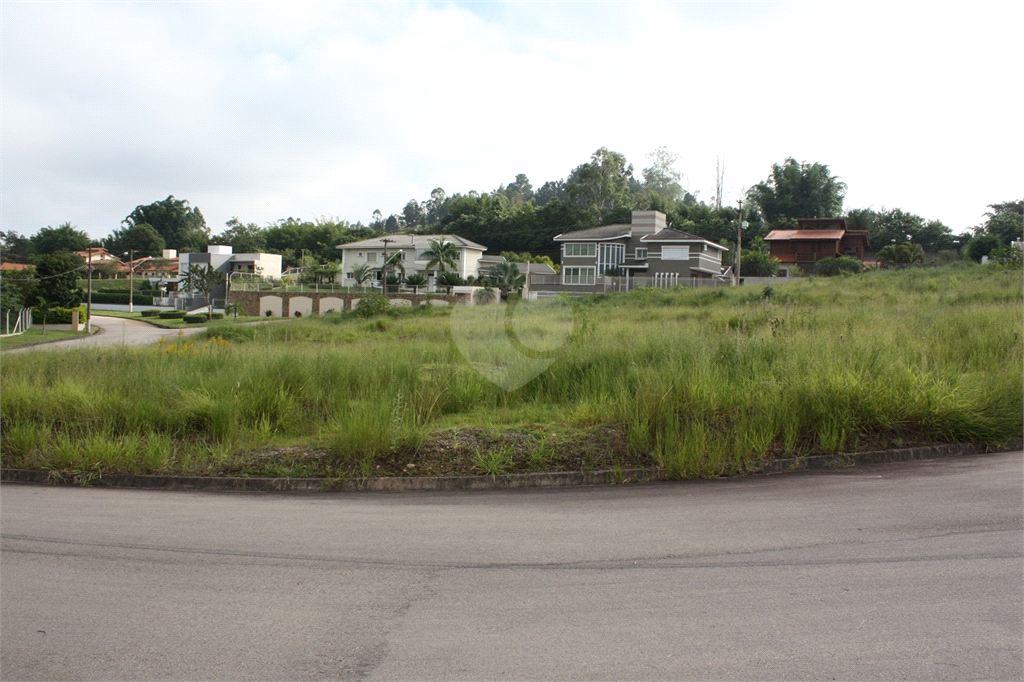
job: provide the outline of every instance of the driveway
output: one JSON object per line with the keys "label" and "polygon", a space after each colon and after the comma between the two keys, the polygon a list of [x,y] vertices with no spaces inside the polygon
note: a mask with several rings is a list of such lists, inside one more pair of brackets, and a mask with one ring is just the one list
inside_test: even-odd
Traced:
{"label": "driveway", "polygon": [[118,345],[145,345],[158,342],[162,338],[176,339],[179,335],[192,335],[205,327],[191,327],[179,330],[165,329],[139,321],[113,317],[105,317],[94,313],[92,320],[93,326],[101,331],[90,336],[8,350],[3,354],[44,350],[111,346]]}
{"label": "driveway", "polygon": [[1021,679],[1023,675],[1022,452],[801,474],[645,485],[446,494],[216,494],[4,485],[1,501],[0,676],[4,679],[561,679],[859,679]]}

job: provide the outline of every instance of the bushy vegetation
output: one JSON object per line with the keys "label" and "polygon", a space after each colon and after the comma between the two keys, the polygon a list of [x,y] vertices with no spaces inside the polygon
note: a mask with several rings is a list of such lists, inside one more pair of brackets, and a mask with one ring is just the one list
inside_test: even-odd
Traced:
{"label": "bushy vegetation", "polygon": [[[451,333],[459,316],[504,308],[456,309],[428,306],[365,319],[350,313],[227,328],[147,349],[114,348],[55,353],[40,351],[2,365],[3,466],[96,472],[357,476],[419,472],[488,474],[517,470],[610,467],[644,462],[661,464],[669,477],[708,477],[754,470],[772,458],[944,442],[997,444],[1022,434],[1022,283],[1020,270],[960,264],[939,269],[870,272],[856,278],[818,279],[774,285],[771,297],[758,288],[702,290],[650,290],[572,300],[571,336],[563,345],[544,312],[565,303],[522,304],[512,323],[521,345],[549,349],[552,363],[511,392],[497,387],[466,361]],[[487,332],[485,317],[460,321],[459,336],[472,339]],[[512,358],[495,347],[493,362],[498,366]],[[69,366],[90,366],[88,375],[65,370]]]}

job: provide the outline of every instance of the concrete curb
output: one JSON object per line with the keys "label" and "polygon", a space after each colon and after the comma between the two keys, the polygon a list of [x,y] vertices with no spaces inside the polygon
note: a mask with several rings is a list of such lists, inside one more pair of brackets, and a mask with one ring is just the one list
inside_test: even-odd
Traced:
{"label": "concrete curb", "polygon": [[[384,477],[352,479],[306,478],[264,478],[98,474],[87,472],[61,472],[0,468],[0,481],[7,483],[89,486],[154,490],[182,490],[224,492],[295,492],[306,493],[363,492],[462,491],[646,483],[665,480],[663,469],[653,467],[624,470],[514,474],[495,476],[412,477]],[[928,446],[882,451],[782,459],[770,462],[752,474],[777,474],[801,471],[846,468],[861,465],[968,456],[1018,451],[1024,448],[1024,440],[1016,439],[1004,448],[959,444]]]}

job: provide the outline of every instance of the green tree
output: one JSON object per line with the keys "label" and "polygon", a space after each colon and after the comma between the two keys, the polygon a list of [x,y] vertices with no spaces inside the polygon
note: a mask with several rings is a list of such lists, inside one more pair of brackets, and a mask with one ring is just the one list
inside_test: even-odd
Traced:
{"label": "green tree", "polygon": [[362,288],[364,283],[371,277],[372,269],[367,263],[362,263],[353,267],[352,276],[357,285]]}
{"label": "green tree", "polygon": [[742,257],[741,276],[758,277],[769,277],[774,276],[778,273],[780,265],[779,260],[763,252],[755,250],[743,251]]}
{"label": "green tree", "polygon": [[579,207],[590,212],[599,219],[616,208],[632,206],[630,187],[629,181],[633,174],[633,165],[628,163],[624,155],[601,146],[592,156],[590,161],[576,168],[569,177],[566,184],[566,189],[571,200]]}
{"label": "green tree", "polygon": [[924,262],[924,250],[921,245],[906,242],[896,245],[887,245],[878,251],[877,256],[880,262],[887,267],[899,267]]}
{"label": "green tree", "polygon": [[234,253],[259,253],[267,251],[267,236],[265,230],[255,223],[242,223],[237,217],[233,217],[226,222],[226,229],[211,239],[211,243],[231,246]]}
{"label": "green tree", "polygon": [[773,164],[770,177],[764,182],[759,183],[749,190],[748,197],[759,209],[765,220],[772,225],[784,218],[799,218],[830,217],[840,215],[847,185],[831,174],[828,166],[820,163],[800,163],[790,156],[782,165]]}
{"label": "green tree", "polygon": [[511,292],[520,291],[524,285],[525,281],[525,275],[521,274],[518,269],[516,263],[506,261],[497,263],[490,267],[487,278],[486,279],[488,284],[500,290],[502,299],[506,300]]}
{"label": "green tree", "polygon": [[163,239],[167,248],[175,249],[181,252],[197,252],[209,243],[210,231],[199,209],[191,207],[187,201],[176,199],[172,194],[164,200],[138,206],[124,219],[123,224],[129,227],[144,224],[150,224]]}
{"label": "green tree", "polygon": [[13,231],[0,231],[0,240],[2,240],[2,244],[0,244],[0,256],[2,256],[4,262],[12,262],[25,264],[32,263],[35,253],[35,248],[32,240]]}
{"label": "green tree", "polygon": [[428,261],[426,269],[430,270],[437,269],[440,273],[444,273],[447,266],[457,270],[458,250],[454,244],[442,238],[428,241],[429,247],[424,253]]}
{"label": "green tree", "polygon": [[224,281],[224,275],[207,265],[201,264],[191,264],[182,281],[183,287],[186,291],[199,295],[208,299],[208,307],[212,314],[212,299],[210,299],[210,295],[214,287],[220,284]]}
{"label": "green tree", "polygon": [[160,256],[165,246],[165,242],[158,232],[150,224],[142,223],[137,225],[129,226],[114,230],[110,235],[103,240],[104,247],[112,254],[118,255],[134,250],[136,257],[147,256]]}
{"label": "green tree", "polygon": [[986,213],[987,219],[983,227],[987,233],[997,236],[1004,245],[1020,239],[1024,236],[1024,200],[1013,202],[1006,202],[989,206],[993,211]]}
{"label": "green tree", "polygon": [[450,295],[453,286],[458,286],[464,283],[463,279],[459,276],[457,272],[441,272],[437,277],[435,281],[438,286],[445,287]]}
{"label": "green tree", "polygon": [[964,248],[964,256],[980,263],[983,257],[989,255],[1002,245],[1000,238],[996,235],[980,230],[978,234],[968,242]]}
{"label": "green tree", "polygon": [[428,284],[427,278],[421,273],[414,273],[407,276],[405,280],[406,285],[413,286],[414,294],[418,293],[418,288]]}
{"label": "green tree", "polygon": [[84,259],[68,252],[58,252],[58,253],[41,255],[36,258],[36,271],[37,279],[32,298],[40,297],[46,301],[53,307],[71,308],[81,304],[85,294],[78,285],[78,280],[84,268]]}
{"label": "green tree", "polygon": [[84,250],[90,246],[92,240],[85,232],[75,229],[68,221],[55,228],[49,227],[42,228],[30,238],[32,242],[35,254],[53,254],[61,251],[72,252]]}
{"label": "green tree", "polygon": [[661,146],[646,156],[653,162],[651,166],[643,170],[643,185],[646,190],[653,192],[670,201],[674,201],[683,198],[684,192],[680,184],[682,176],[674,167],[675,163],[678,159],[678,155],[669,151],[666,147]]}

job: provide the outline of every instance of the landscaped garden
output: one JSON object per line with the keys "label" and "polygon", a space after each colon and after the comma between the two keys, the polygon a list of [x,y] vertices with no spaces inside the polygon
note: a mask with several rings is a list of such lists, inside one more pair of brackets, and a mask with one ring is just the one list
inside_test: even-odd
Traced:
{"label": "landscaped garden", "polygon": [[[999,445],[1022,435],[1024,289],[1020,270],[965,265],[864,274],[766,287],[660,290],[521,304],[513,308],[406,308],[370,318],[351,313],[221,327],[159,346],[31,353],[2,364],[2,466],[96,473],[114,472],[327,477],[475,474],[662,466],[668,478],[719,476],[754,471],[773,458],[956,442]],[[486,377],[513,375],[527,367],[503,388]],[[510,312],[496,326],[493,310]]]}

